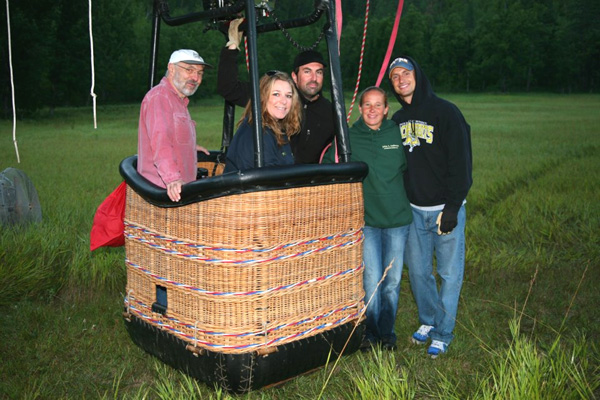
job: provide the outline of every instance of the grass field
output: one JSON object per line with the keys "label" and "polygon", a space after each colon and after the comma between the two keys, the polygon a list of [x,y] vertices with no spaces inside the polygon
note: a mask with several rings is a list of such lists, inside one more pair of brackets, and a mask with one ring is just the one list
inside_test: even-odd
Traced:
{"label": "grass field", "polygon": [[[409,344],[409,337],[418,324],[408,276],[404,273],[396,331],[400,340],[396,353],[352,354],[336,365],[293,380],[279,388],[258,391],[239,397],[250,399],[409,399],[591,399],[600,397],[600,354],[597,344],[600,339],[600,294],[596,286],[600,279],[600,95],[539,95],[456,95],[446,96],[460,107],[472,128],[474,184],[467,200],[467,254],[465,280],[457,320],[456,337],[447,354],[434,361],[426,357],[424,348]],[[36,120],[18,121],[17,134],[21,163],[17,164],[12,138],[11,121],[0,121],[0,171],[8,167],[23,169],[36,186],[43,209],[43,223],[24,229],[0,229],[0,387],[0,399],[106,398],[221,399],[230,397],[161,364],[134,345],[126,333],[121,316],[125,279],[124,248],[105,248],[89,253],[89,232],[96,207],[121,181],[117,166],[122,159],[137,152],[137,124],[139,105],[98,108],[98,130],[94,130],[91,109],[59,109],[52,117],[41,114]],[[200,100],[190,110],[198,125],[198,142],[212,149],[219,149],[223,105],[219,101]]]}

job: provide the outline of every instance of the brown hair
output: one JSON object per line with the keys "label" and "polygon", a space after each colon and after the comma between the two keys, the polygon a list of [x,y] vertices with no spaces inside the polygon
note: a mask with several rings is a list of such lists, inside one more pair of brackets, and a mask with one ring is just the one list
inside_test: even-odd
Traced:
{"label": "brown hair", "polygon": [[[259,89],[261,106],[261,113],[262,125],[271,129],[275,134],[278,145],[282,145],[286,143],[285,136],[289,137],[295,135],[300,131],[302,114],[300,100],[298,93],[293,81],[288,74],[278,71],[270,71],[260,79]],[[292,103],[289,111],[285,118],[278,120],[272,117],[267,110],[267,102],[271,93],[273,83],[278,80],[288,82],[292,89]],[[248,118],[248,123],[252,122],[251,102],[249,101],[239,122],[238,125],[246,118]]]}
{"label": "brown hair", "polygon": [[[384,107],[388,107],[389,106],[388,101],[388,97],[386,91],[376,86],[370,86],[363,90],[360,95],[359,100],[359,104],[362,108],[363,103],[363,99],[366,94],[371,91],[375,91],[378,92],[383,95],[384,99]],[[387,118],[388,113],[386,113],[385,112],[384,119]]]}
{"label": "brown hair", "polygon": [[363,99],[366,94],[367,93],[371,91],[376,91],[382,94],[384,98],[385,103],[385,107],[389,106],[388,102],[388,98],[387,94],[384,90],[379,87],[375,86],[370,86],[363,90],[360,95],[359,100],[359,105],[363,106],[362,105],[363,103]]}

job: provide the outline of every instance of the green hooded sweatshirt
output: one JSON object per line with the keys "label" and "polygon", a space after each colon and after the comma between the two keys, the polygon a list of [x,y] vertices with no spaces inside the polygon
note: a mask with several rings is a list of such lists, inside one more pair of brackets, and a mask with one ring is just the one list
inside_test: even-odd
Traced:
{"label": "green hooded sweatshirt", "polygon": [[[358,161],[365,162],[369,167],[369,172],[363,183],[363,188],[365,215],[365,225],[380,228],[394,228],[410,224],[412,220],[412,211],[404,187],[404,180],[403,176],[407,164],[402,144],[402,140],[397,124],[390,120],[384,119],[379,130],[371,130],[360,117],[350,129],[351,161]],[[331,147],[324,157],[324,162],[333,162],[334,153]]]}

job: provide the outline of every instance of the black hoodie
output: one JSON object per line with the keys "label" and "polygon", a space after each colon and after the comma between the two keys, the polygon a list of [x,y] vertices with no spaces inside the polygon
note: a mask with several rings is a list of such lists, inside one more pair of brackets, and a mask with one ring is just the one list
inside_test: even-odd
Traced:
{"label": "black hoodie", "polygon": [[402,107],[391,119],[399,125],[408,166],[405,175],[405,186],[410,202],[417,206],[436,206],[445,205],[446,209],[457,212],[463,203],[472,184],[472,160],[470,128],[459,109],[452,103],[438,97],[434,92],[427,78],[421,68],[411,57],[402,56],[413,63],[416,80],[416,87],[410,104],[406,103],[395,91],[392,84],[392,90]]}

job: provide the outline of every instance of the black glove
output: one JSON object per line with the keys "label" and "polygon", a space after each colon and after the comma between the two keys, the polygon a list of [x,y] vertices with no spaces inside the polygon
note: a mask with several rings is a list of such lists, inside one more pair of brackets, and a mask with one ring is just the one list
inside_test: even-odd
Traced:
{"label": "black glove", "polygon": [[441,218],[439,226],[439,230],[441,233],[443,235],[451,233],[453,229],[457,226],[458,223],[457,219],[457,215],[460,208],[457,209],[454,207],[446,205],[441,215]]}

